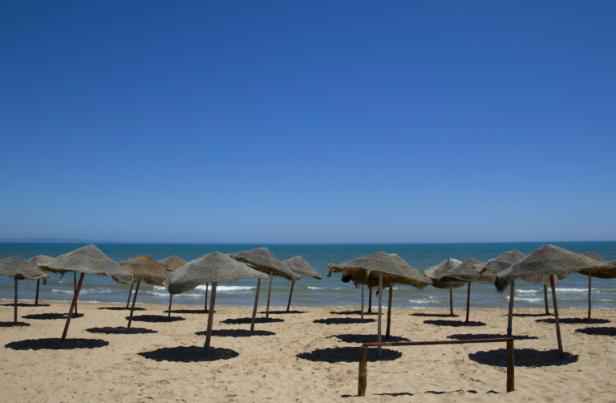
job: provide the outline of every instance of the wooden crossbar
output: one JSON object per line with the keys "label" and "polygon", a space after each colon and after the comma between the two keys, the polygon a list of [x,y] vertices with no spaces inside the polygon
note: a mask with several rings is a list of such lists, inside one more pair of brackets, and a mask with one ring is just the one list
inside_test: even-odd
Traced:
{"label": "wooden crossbar", "polygon": [[483,338],[463,340],[449,340],[427,341],[420,341],[380,342],[371,342],[362,344],[361,349],[361,353],[359,362],[358,393],[359,396],[365,396],[367,385],[367,374],[368,348],[419,346],[444,345],[492,343],[502,342],[506,343],[507,353],[507,366],[506,389],[508,393],[514,391],[514,337],[508,337]]}

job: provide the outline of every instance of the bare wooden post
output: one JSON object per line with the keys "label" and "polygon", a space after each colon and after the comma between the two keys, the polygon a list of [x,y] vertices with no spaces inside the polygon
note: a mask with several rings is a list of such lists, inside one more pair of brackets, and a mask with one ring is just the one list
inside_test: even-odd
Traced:
{"label": "bare wooden post", "polygon": [[592,314],[592,300],[591,295],[592,291],[592,278],[589,274],[588,279],[588,310],[587,319],[589,319],[590,321]]}
{"label": "bare wooden post", "polygon": [[205,284],[204,301],[204,312],[207,312],[208,310],[208,289],[209,283],[206,282]]}
{"label": "bare wooden post", "polygon": [[543,287],[544,291],[544,297],[545,313],[546,315],[550,315],[548,300],[548,292],[547,287],[544,283]]}
{"label": "bare wooden post", "polygon": [[212,282],[212,290],[210,298],[210,303],[208,311],[208,316],[206,336],[205,344],[204,346],[206,350],[210,348],[211,336],[212,333],[213,319],[215,308],[217,282]]}
{"label": "bare wooden post", "polygon": [[80,290],[81,290],[84,278],[84,273],[81,273],[76,289],[74,293],[73,299],[70,306],[62,336],[62,339],[65,340],[67,335],[70,324],[72,313],[76,308],[77,301],[79,297]]}
{"label": "bare wooden post", "polygon": [[37,279],[36,284],[35,300],[34,305],[38,306],[39,305],[39,301],[40,283],[40,279]]}
{"label": "bare wooden post", "polygon": [[552,295],[554,312],[556,330],[559,353],[562,357],[563,354],[563,349],[561,333],[560,327],[558,310],[556,293],[555,288],[555,275],[550,275],[550,283],[552,291]]}
{"label": "bare wooden post", "polygon": [[392,308],[393,290],[393,286],[391,285],[389,286],[388,301],[387,324],[386,329],[386,338],[389,338],[391,335],[391,316]]}
{"label": "bare wooden post", "polygon": [[168,313],[168,318],[170,321],[171,317],[172,305],[173,298],[173,294],[170,293],[169,296]]}
{"label": "bare wooden post", "polygon": [[128,293],[128,296],[126,304],[126,309],[129,309],[130,305],[131,297],[134,285],[134,281],[131,281]]}
{"label": "bare wooden post", "polygon": [[360,309],[360,318],[363,319],[364,317],[364,285],[360,283],[361,302]]}
{"label": "bare wooden post", "polygon": [[18,279],[16,275],[14,278],[14,323],[18,323]]}
{"label": "bare wooden post", "polygon": [[261,278],[257,279],[257,283],[255,292],[255,296],[253,309],[252,313],[251,324],[250,328],[251,332],[254,332],[255,324],[255,320],[258,307],[260,289],[261,283]]}
{"label": "bare wooden post", "polygon": [[367,365],[368,347],[363,346],[361,350],[361,354],[359,364],[358,387],[358,396],[365,396],[367,385]]}
{"label": "bare wooden post", "polygon": [[450,312],[450,316],[454,317],[453,302],[453,289],[451,288],[449,288],[449,300]]}
{"label": "bare wooden post", "polygon": [[465,322],[467,323],[469,322],[470,304],[471,286],[471,282],[468,282],[467,285],[467,289],[466,308],[466,315]]}
{"label": "bare wooden post", "polygon": [[[74,292],[76,291],[77,287],[77,273],[75,272],[73,272],[73,278]],[[73,309],[75,317],[76,316],[78,315],[78,300],[77,300]]]}
{"label": "bare wooden post", "polygon": [[368,292],[369,290],[368,297],[368,313],[372,313],[372,287],[368,287]]}
{"label": "bare wooden post", "polygon": [[515,387],[514,370],[514,344],[513,340],[507,340],[507,373],[506,388],[507,392],[513,392]]}
{"label": "bare wooden post", "polygon": [[288,299],[288,303],[286,309],[286,313],[290,312],[290,310],[292,299],[295,284],[295,280],[291,280],[289,295]]}
{"label": "bare wooden post", "polygon": [[267,300],[266,311],[266,318],[269,318],[270,310],[271,299],[272,285],[273,278],[272,274],[269,274],[268,294]]}
{"label": "bare wooden post", "polygon": [[515,288],[514,281],[512,278],[510,285],[509,299],[508,318],[507,336],[512,337],[512,332],[513,310],[514,304]]}
{"label": "bare wooden post", "polygon": [[136,284],[134,294],[133,292],[133,297],[128,321],[127,328],[130,328],[132,323],[133,315],[137,297],[140,286],[140,284],[141,280],[138,280]]}
{"label": "bare wooden post", "polygon": [[[379,302],[378,311],[378,342],[381,343],[382,341],[382,305],[383,283],[383,274],[381,271],[379,274],[379,299],[378,304]],[[382,347],[379,347],[379,352],[381,348]]]}

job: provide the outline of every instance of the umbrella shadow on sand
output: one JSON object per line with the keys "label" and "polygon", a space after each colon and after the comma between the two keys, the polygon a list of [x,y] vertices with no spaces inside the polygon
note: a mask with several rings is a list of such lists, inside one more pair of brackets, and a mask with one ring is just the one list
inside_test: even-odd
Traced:
{"label": "umbrella shadow on sand", "polygon": [[18,322],[11,321],[9,322],[0,322],[0,328],[13,327],[23,327],[30,326],[30,324],[29,323],[23,322],[18,321]]}
{"label": "umbrella shadow on sand", "polygon": [[[455,334],[447,336],[447,338],[457,340],[466,340],[483,339],[498,338],[509,337],[505,334]],[[514,340],[534,340],[538,339],[538,337],[526,335],[516,335],[512,336]]]}
{"label": "umbrella shadow on sand", "polygon": [[[51,305],[47,304],[43,304],[25,303],[18,303],[17,306],[20,307],[48,307]],[[13,307],[14,307],[14,303],[4,303],[6,304],[1,304],[0,306]]]}
{"label": "umbrella shadow on sand", "polygon": [[458,317],[459,315],[454,314],[452,315],[448,313],[414,313],[410,315],[412,316],[421,317],[450,317],[448,318],[454,317]]}
{"label": "umbrella shadow on sand", "polygon": [[[331,311],[330,314],[335,315],[361,315],[361,311],[357,310],[347,310],[345,311]],[[376,312],[364,312],[363,315],[366,316],[378,315],[378,313]]]}
{"label": "umbrella shadow on sand", "polygon": [[129,327],[96,327],[92,328],[86,329],[87,332],[97,334],[105,334],[109,335],[116,334],[128,335],[135,334],[148,334],[157,333],[157,331],[151,329],[135,327],[127,328]]}
{"label": "umbrella shadow on sand", "polygon": [[68,339],[56,338],[45,338],[41,339],[32,339],[10,342],[5,347],[16,350],[38,350],[45,349],[56,350],[87,349],[98,348],[107,346],[110,342],[100,339],[66,338]]}
{"label": "umbrella shadow on sand", "polygon": [[576,329],[576,333],[577,332],[589,335],[613,336],[616,336],[616,327],[588,327],[584,328]]}
{"label": "umbrella shadow on sand", "polygon": [[[132,321],[138,321],[152,323],[160,323],[171,322],[182,321],[186,319],[178,316],[171,316],[171,317],[164,315],[138,315],[132,317]],[[126,320],[129,320],[129,317],[126,317]]]}
{"label": "umbrella shadow on sand", "polygon": [[[316,362],[339,363],[357,363],[360,359],[362,347],[337,347],[335,348],[329,348],[319,349],[308,352],[299,353],[296,357],[303,359]],[[368,349],[368,362],[387,361],[392,361],[399,358],[403,355],[398,351],[387,349],[381,349],[379,355],[379,349],[373,348],[375,349]]]}
{"label": "umbrella shadow on sand", "polygon": [[[361,343],[359,344],[374,342],[378,342],[378,335],[366,334],[338,334],[340,335],[329,336],[329,338],[336,338],[342,342],[351,343]],[[381,340],[388,342],[399,342],[403,341],[407,342],[411,340],[407,338],[399,336],[391,336],[387,337],[383,336]]]}
{"label": "umbrella shadow on sand", "polygon": [[[173,314],[205,314],[209,313],[209,311],[205,309],[201,308],[197,308],[199,309],[172,309],[171,312]],[[165,309],[164,313],[169,313],[169,311]]]}
{"label": "umbrella shadow on sand", "polygon": [[425,320],[424,323],[427,324],[438,326],[461,327],[478,327],[487,325],[483,322],[477,321],[470,321],[466,322],[461,320]]}
{"label": "umbrella shadow on sand", "polygon": [[[270,331],[262,330],[257,330],[251,331],[248,329],[215,329],[211,331],[212,336],[223,337],[241,337],[264,336],[271,336],[276,334]],[[208,333],[205,331],[200,331],[195,333],[196,335],[200,336],[204,336]]]}
{"label": "umbrella shadow on sand", "polygon": [[314,320],[313,323],[328,325],[349,324],[362,324],[375,322],[375,319],[367,318],[362,319],[360,318],[352,318],[346,317],[344,318],[327,318]]}
{"label": "umbrella shadow on sand", "polygon": [[[31,314],[22,316],[22,318],[34,320],[66,320],[68,315],[67,313],[42,313],[38,314]],[[74,312],[71,316],[72,320],[73,319],[84,317],[82,313],[74,314]]]}
{"label": "umbrella shadow on sand", "polygon": [[[101,310],[120,311],[130,311],[131,309],[130,307],[120,306],[109,306],[107,307],[101,307],[97,309]],[[145,311],[146,309],[142,307],[134,307],[133,311]]]}
{"label": "umbrella shadow on sand", "polygon": [[202,346],[177,346],[179,347],[163,348],[151,351],[139,353],[142,357],[158,361],[183,362],[202,362],[233,359],[240,354],[233,350],[225,348],[219,348],[211,347],[206,349]]}
{"label": "umbrella shadow on sand", "polygon": [[[532,367],[555,366],[565,365],[574,363],[578,361],[578,356],[564,351],[561,356],[558,349],[550,350],[522,349],[514,349],[514,358],[515,366],[522,367]],[[469,358],[473,361],[482,364],[500,367],[507,367],[507,349],[497,349],[488,351],[481,351],[469,354]]]}
{"label": "umbrella shadow on sand", "polygon": [[[269,314],[301,314],[306,313],[305,311],[293,310],[285,311],[287,310],[271,310],[270,309]],[[264,310],[260,313],[265,314]]]}
{"label": "umbrella shadow on sand", "polygon": [[[223,320],[222,323],[227,324],[251,324],[253,319],[250,317],[243,318],[232,318]],[[258,324],[273,323],[280,322],[284,322],[284,320],[279,318],[275,318],[255,317],[254,322]]]}
{"label": "umbrella shadow on sand", "polygon": [[[515,317],[543,317],[552,316],[552,314],[540,313],[513,313],[512,316]],[[509,315],[503,315],[506,317]]]}
{"label": "umbrella shadow on sand", "polygon": [[[592,319],[584,318],[560,318],[559,321],[560,324],[605,324],[611,322],[606,319],[600,319],[590,318]],[[546,319],[539,319],[535,321],[539,323],[553,324],[555,323],[555,318],[548,318]]]}

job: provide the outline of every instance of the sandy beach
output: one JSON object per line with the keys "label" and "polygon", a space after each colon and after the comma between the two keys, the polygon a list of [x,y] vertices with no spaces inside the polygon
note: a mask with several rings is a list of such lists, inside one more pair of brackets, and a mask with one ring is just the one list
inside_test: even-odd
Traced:
{"label": "sandy beach", "polygon": [[[143,322],[137,317],[133,326],[152,330],[157,333],[131,334],[104,334],[87,332],[89,328],[125,326],[126,311],[100,309],[101,304],[81,303],[79,311],[85,315],[72,321],[69,338],[101,339],[109,343],[99,348],[52,350],[17,350],[5,347],[9,342],[60,336],[65,321],[34,319],[28,315],[66,312],[66,303],[53,303],[48,307],[21,307],[22,320],[31,324],[27,327],[0,328],[2,387],[2,402],[81,402],[85,401],[128,402],[166,401],[181,402],[285,402],[364,401],[368,402],[433,401],[573,401],[615,402],[616,382],[613,377],[616,361],[616,339],[612,336],[582,334],[574,330],[589,327],[608,327],[613,324],[562,324],[565,350],[575,355],[565,365],[546,365],[538,353],[555,348],[554,325],[536,322],[541,316],[515,317],[514,334],[538,338],[516,341],[516,350],[527,349],[539,350],[518,354],[515,393],[505,393],[505,369],[490,362],[494,354],[472,354],[504,348],[499,344],[393,348],[384,354],[385,361],[368,363],[368,394],[363,398],[356,396],[358,365],[354,354],[348,354],[341,348],[358,346],[362,335],[376,334],[376,323],[340,323],[358,319],[358,315],[337,313],[356,307],[312,308],[296,308],[304,313],[271,315],[283,321],[258,324],[257,329],[266,333],[246,338],[231,329],[248,329],[248,324],[224,323],[228,319],[248,317],[250,307],[217,306],[214,328],[227,331],[213,338],[212,346],[232,350],[239,355],[232,358],[206,362],[165,361],[174,354],[148,358],[148,354],[163,348],[203,345],[204,337],[194,334],[205,329],[206,314],[174,313],[185,319],[173,322]],[[455,334],[503,334],[506,327],[505,312],[499,309],[473,309],[471,319],[486,325],[457,327],[445,325],[453,318],[413,315],[445,311],[393,310],[392,335],[418,340],[444,340]],[[135,315],[164,315],[163,305],[142,305],[145,309]],[[615,322],[616,314],[607,310],[595,310],[595,317]],[[562,318],[584,317],[584,310],[566,310],[561,313]],[[12,307],[1,306],[2,320],[10,320]],[[175,306],[179,310],[195,310],[198,306]],[[314,350],[333,348],[323,355]],[[523,310],[537,315],[541,312]]]}

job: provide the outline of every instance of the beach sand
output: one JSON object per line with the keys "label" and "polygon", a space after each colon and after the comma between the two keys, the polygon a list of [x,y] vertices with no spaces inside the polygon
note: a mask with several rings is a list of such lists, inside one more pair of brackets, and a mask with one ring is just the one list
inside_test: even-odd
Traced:
{"label": "beach sand", "polygon": [[[205,328],[206,315],[182,313],[183,321],[154,323],[135,321],[132,326],[156,330],[154,334],[91,334],[87,328],[125,326],[126,311],[100,310],[101,304],[81,303],[78,310],[86,316],[72,320],[69,338],[101,339],[110,342],[101,348],[57,350],[15,350],[4,346],[9,342],[61,336],[64,320],[28,320],[27,315],[66,311],[68,303],[54,303],[46,307],[20,307],[20,314],[29,327],[0,328],[1,360],[1,384],[0,401],[5,402],[263,402],[362,402],[533,401],[616,402],[616,336],[591,335],[575,332],[579,328],[616,326],[616,312],[596,309],[593,316],[612,321],[606,324],[562,324],[564,350],[578,356],[572,363],[534,367],[516,365],[516,392],[505,393],[505,368],[478,362],[482,357],[493,358],[495,354],[481,354],[473,360],[470,355],[477,352],[503,349],[503,344],[461,345],[393,348],[402,354],[398,359],[385,352],[384,357],[395,360],[368,363],[368,384],[366,398],[357,397],[358,364],[354,355],[345,354],[341,348],[359,346],[339,339],[337,335],[363,335],[376,334],[376,323],[314,323],[321,319],[337,320],[359,316],[330,313],[357,307],[313,308],[294,308],[306,312],[295,314],[273,314],[283,322],[257,324],[257,329],[275,334],[249,337],[213,336],[212,346],[234,350],[240,355],[230,359],[205,362],[172,362],[145,358],[140,353],[181,346],[202,346],[205,338],[194,333]],[[445,340],[453,334],[504,334],[506,327],[505,311],[498,309],[476,309],[471,312],[471,320],[485,322],[486,326],[456,327],[423,323],[428,320],[452,320],[445,317],[414,316],[413,313],[446,313],[438,310],[393,309],[392,334],[418,340]],[[550,350],[556,347],[554,325],[535,322],[542,317],[515,317],[514,333],[538,338],[516,341],[516,349]],[[225,319],[249,316],[250,307],[217,306],[214,329],[248,329],[250,325],[222,323]],[[162,315],[166,307],[159,305],[140,305],[146,308],[135,315]],[[547,362],[531,350],[531,354],[518,354],[518,361],[525,360],[540,365]],[[585,317],[585,311],[568,309],[560,313],[562,317]],[[12,307],[1,306],[0,321],[12,320]],[[333,354],[315,355],[310,352],[333,347]],[[317,361],[323,357],[350,361],[333,363]],[[192,306],[174,306],[174,309],[199,309]]]}

